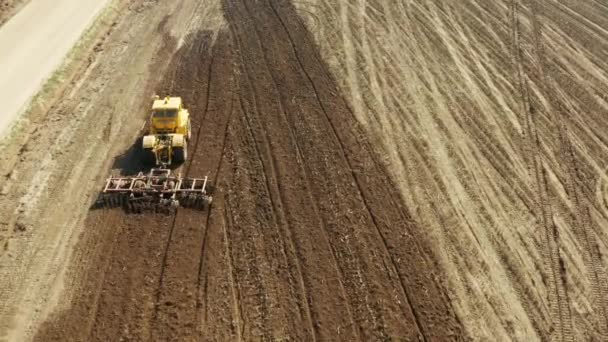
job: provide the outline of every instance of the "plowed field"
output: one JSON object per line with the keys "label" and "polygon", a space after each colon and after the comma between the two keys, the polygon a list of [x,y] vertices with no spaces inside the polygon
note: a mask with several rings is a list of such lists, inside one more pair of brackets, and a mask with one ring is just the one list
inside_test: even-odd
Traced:
{"label": "plowed field", "polygon": [[[186,176],[210,176],[217,188],[212,209],[205,212],[180,209],[173,215],[128,215],[119,210],[91,211],[84,223],[84,233],[74,259],[82,260],[84,281],[74,284],[71,306],[50,320],[37,335],[37,340],[84,340],[111,341],[124,339],[163,340],[263,340],[280,339],[301,340],[322,339],[365,340],[390,338],[444,340],[462,335],[421,228],[415,224],[395,187],[317,53],[314,43],[290,3],[259,1],[226,1],[222,6],[227,23],[216,31],[192,30],[183,39],[155,89],[161,94],[180,94],[194,117],[192,159],[180,168]],[[114,168],[126,174],[138,171],[138,149],[137,145],[116,160]],[[166,36],[167,48],[171,48],[171,36]]]}

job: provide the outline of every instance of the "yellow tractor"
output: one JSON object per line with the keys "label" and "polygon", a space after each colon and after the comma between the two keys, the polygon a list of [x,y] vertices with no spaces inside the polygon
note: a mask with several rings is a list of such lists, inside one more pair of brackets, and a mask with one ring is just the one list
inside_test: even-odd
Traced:
{"label": "yellow tractor", "polygon": [[191,137],[191,127],[189,113],[183,106],[181,97],[166,97],[162,100],[157,96],[153,103],[151,118],[150,116],[149,134],[143,137],[142,146],[152,161],[158,166],[165,167],[174,163],[182,163],[187,160],[188,155],[188,143]]}
{"label": "yellow tractor", "polygon": [[183,163],[187,158],[187,145],[191,135],[191,129],[189,111],[184,108],[181,97],[166,97],[161,100],[158,96],[153,104],[149,127],[149,134],[143,137],[143,149],[151,158],[156,165],[148,173],[140,172],[134,176],[111,176],[107,178],[105,186],[96,203],[96,207],[112,207],[121,206],[130,212],[139,213],[150,210],[165,212],[171,212],[170,208],[175,208],[179,206],[203,209],[209,206],[212,200],[211,192],[214,190],[207,176],[200,178],[182,177],[180,173],[174,174],[168,166],[174,163]]}

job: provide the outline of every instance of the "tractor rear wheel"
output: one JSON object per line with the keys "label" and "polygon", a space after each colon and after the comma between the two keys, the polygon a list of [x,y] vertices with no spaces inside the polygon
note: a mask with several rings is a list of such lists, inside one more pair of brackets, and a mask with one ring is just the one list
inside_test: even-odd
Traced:
{"label": "tractor rear wheel", "polygon": [[176,163],[182,163],[186,161],[188,156],[187,146],[187,142],[185,141],[184,140],[183,147],[176,147],[172,150],[174,150],[174,154],[173,158]]}
{"label": "tractor rear wheel", "polygon": [[152,166],[156,165],[156,157],[152,149],[143,149],[143,162],[145,166],[149,166],[152,165]]}

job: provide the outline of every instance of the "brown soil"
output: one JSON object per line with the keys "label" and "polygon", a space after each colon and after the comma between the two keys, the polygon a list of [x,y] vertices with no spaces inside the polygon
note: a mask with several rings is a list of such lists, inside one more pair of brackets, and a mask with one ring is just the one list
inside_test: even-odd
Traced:
{"label": "brown soil", "polygon": [[[349,340],[608,341],[608,137],[607,8],[601,1],[471,0],[466,1],[290,0],[114,0],[65,69],[40,95],[11,138],[0,142],[0,340],[80,341],[151,340]],[[119,210],[88,210],[110,170],[128,175],[142,169],[136,136],[141,134],[153,94],[183,95],[196,125],[190,160],[178,170],[191,176],[210,176],[217,188],[210,211],[179,209],[175,215],[128,215]]]}
{"label": "brown soil", "polygon": [[561,341],[608,341],[608,210],[607,204],[608,135],[606,95],[608,91],[608,28],[607,6],[599,1],[478,0],[456,1],[425,0],[413,1],[306,0],[296,4],[360,123],[383,147],[388,168],[415,220],[427,229],[445,272],[451,299],[468,335],[474,340]]}
{"label": "brown soil", "polygon": [[[193,116],[194,133],[191,160],[180,168],[188,177],[209,175],[217,187],[212,208],[207,212],[179,209],[175,215],[128,215],[119,210],[89,212],[75,255],[82,281],[73,283],[70,306],[45,323],[35,339],[42,341],[88,340],[93,341],[142,340],[366,340],[388,339],[419,340],[461,340],[465,338],[443,287],[441,274],[430,251],[423,228],[414,223],[397,190],[320,58],[314,44],[291,5],[282,1],[252,1],[226,0],[223,5],[228,27],[217,32],[200,30],[186,36],[156,88],[160,94],[180,94]],[[128,174],[140,169],[136,146],[116,160],[115,167]]]}
{"label": "brown soil", "polygon": [[32,0],[0,0],[0,27],[11,18],[21,8],[28,2]]}

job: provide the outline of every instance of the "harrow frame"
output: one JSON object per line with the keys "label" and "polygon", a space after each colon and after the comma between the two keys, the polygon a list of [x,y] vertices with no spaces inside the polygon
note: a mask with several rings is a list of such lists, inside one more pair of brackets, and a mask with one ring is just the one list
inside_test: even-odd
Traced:
{"label": "harrow frame", "polygon": [[98,201],[98,205],[109,207],[123,206],[130,211],[137,212],[144,210],[155,210],[171,208],[176,208],[180,206],[203,209],[212,202],[212,198],[209,194],[210,187],[207,175],[203,178],[183,178],[181,174],[173,175],[170,169],[164,168],[152,168],[148,174],[140,172],[135,176],[111,176],[107,178],[105,186]]}

